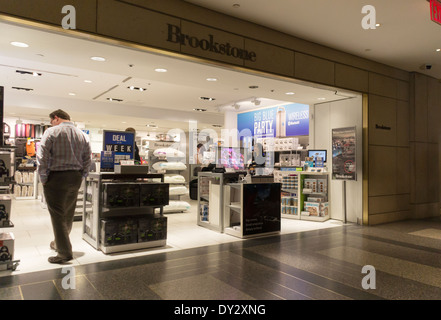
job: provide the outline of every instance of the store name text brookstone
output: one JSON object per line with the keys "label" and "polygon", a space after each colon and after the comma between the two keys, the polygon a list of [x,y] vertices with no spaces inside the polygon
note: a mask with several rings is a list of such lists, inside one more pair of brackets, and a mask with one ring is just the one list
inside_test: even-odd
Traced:
{"label": "store name text brookstone", "polygon": [[254,62],[256,61],[256,53],[252,51],[249,51],[235,47],[234,47],[229,43],[221,43],[215,42],[213,35],[209,34],[209,39],[199,39],[196,37],[181,33],[180,27],[168,24],[168,34],[167,41],[174,43],[179,43],[182,45],[188,45],[194,48],[199,48],[205,51],[208,51],[223,55],[232,56],[236,58],[247,60]]}

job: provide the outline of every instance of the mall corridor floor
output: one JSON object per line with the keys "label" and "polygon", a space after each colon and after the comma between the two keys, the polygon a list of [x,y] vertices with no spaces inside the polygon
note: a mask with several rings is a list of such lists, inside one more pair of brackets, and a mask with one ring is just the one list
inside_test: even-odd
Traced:
{"label": "mall corridor floor", "polygon": [[422,220],[414,220],[367,227],[346,224],[341,227],[275,236],[125,259],[75,266],[73,275],[72,270],[62,270],[70,264],[62,265],[59,269],[0,277],[0,300],[218,300],[381,300],[385,299],[402,300],[441,300],[441,220],[437,218]]}

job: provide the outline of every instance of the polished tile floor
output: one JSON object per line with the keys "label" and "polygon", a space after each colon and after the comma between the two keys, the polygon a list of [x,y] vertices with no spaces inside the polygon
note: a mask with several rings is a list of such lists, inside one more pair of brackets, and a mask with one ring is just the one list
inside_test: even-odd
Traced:
{"label": "polished tile floor", "polygon": [[[230,300],[376,300],[389,299],[400,300],[441,299],[441,220],[437,218],[399,222],[370,227],[348,224],[344,225],[336,221],[310,224],[305,221],[283,220],[282,224],[283,230],[280,235],[254,239],[242,240],[196,226],[194,213],[168,215],[170,220],[168,244],[166,248],[122,254],[105,255],[92,249],[82,240],[74,244],[75,250],[75,261],[63,266],[48,265],[47,258],[51,253],[48,247],[50,236],[48,220],[42,215],[35,218],[35,211],[44,212],[37,201],[25,205],[18,203],[14,204],[16,210],[22,206],[28,208],[29,213],[16,214],[16,226],[27,223],[29,228],[45,229],[42,233],[25,245],[26,234],[24,229],[16,231],[17,253],[21,261],[17,271],[5,271],[0,278],[0,300],[168,300],[172,301],[195,300],[217,301]],[[80,237],[77,229],[72,238]]]}

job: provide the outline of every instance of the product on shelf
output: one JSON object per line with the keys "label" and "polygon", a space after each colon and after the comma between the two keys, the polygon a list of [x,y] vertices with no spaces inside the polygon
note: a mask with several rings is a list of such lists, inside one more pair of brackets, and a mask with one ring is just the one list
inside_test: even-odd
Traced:
{"label": "product on shelf", "polygon": [[130,207],[139,207],[140,203],[140,195],[139,184],[133,183],[103,183],[103,191],[104,195],[103,200],[103,206],[107,208]]}
{"label": "product on shelf", "polygon": [[172,148],[158,148],[160,149],[155,149],[153,152],[154,156],[161,158],[166,158],[170,160],[170,158],[185,158],[185,153],[176,149]]}
{"label": "product on shelf", "polygon": [[312,216],[319,216],[320,208],[320,203],[313,202],[309,202],[305,201],[304,204],[304,210],[309,212],[309,215]]}
{"label": "product on shelf", "polygon": [[178,200],[174,201],[170,200],[168,205],[167,205],[163,207],[163,211],[164,213],[180,211],[185,211],[190,209],[191,207],[191,206],[188,202],[180,200]]}
{"label": "product on shelf", "polygon": [[169,195],[183,195],[188,194],[188,188],[185,186],[170,186],[169,191]]}
{"label": "product on shelf", "polygon": [[171,174],[165,174],[164,177],[164,183],[184,183],[186,182],[185,177],[181,175]]}
{"label": "product on shelf", "polygon": [[140,196],[139,194],[140,200],[140,206],[157,206],[168,205],[169,201],[169,185],[161,183],[147,183],[145,184],[140,184],[140,190],[139,188]]}
{"label": "product on shelf", "polygon": [[[4,262],[13,261],[14,253],[14,245],[15,239],[13,233],[0,233],[0,262]],[[4,266],[5,270],[7,267],[5,264]],[[1,264],[0,267],[2,267]]]}
{"label": "product on shelf", "polygon": [[153,164],[153,169],[158,171],[165,170],[186,170],[187,168],[185,164],[181,162],[170,162],[160,161]]}
{"label": "product on shelf", "polygon": [[145,242],[159,240],[163,240],[167,239],[167,217],[155,217],[153,218],[140,218],[138,221],[138,242]]}
{"label": "product on shelf", "polygon": [[133,219],[123,219],[116,218],[112,219],[105,219],[101,220],[101,241],[104,246],[111,246],[127,244],[133,243],[137,243],[138,239],[138,225],[137,220]]}

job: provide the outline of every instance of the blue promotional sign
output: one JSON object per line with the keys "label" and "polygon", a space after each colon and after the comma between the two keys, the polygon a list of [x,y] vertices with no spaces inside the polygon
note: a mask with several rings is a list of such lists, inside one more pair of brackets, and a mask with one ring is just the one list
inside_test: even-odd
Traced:
{"label": "blue promotional sign", "polygon": [[133,132],[119,131],[109,131],[105,130],[103,133],[103,151],[110,151],[114,152],[115,156],[115,163],[120,163],[121,159],[122,160],[134,159],[134,150],[135,136]]}
{"label": "blue promotional sign", "polygon": [[238,124],[237,122],[238,131],[241,132],[248,129],[254,137],[284,137],[309,135],[309,105],[300,104],[294,103],[275,107],[262,109],[238,114]]}
{"label": "blue promotional sign", "polygon": [[101,151],[100,166],[100,171],[103,172],[114,172],[115,156],[114,152],[110,151]]}

